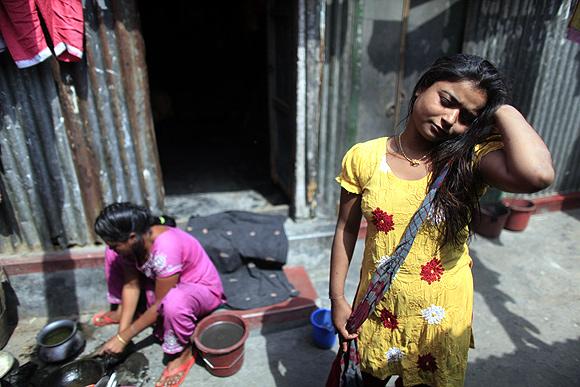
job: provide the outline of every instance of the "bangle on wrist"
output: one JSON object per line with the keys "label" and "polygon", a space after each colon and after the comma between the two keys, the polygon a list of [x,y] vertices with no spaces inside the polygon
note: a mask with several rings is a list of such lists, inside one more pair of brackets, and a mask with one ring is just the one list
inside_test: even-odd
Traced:
{"label": "bangle on wrist", "polygon": [[329,295],[329,299],[332,300],[337,300],[343,298],[345,298],[344,294],[336,296]]}
{"label": "bangle on wrist", "polygon": [[120,334],[117,334],[116,337],[122,344],[127,345],[128,343],[127,341],[120,336]]}

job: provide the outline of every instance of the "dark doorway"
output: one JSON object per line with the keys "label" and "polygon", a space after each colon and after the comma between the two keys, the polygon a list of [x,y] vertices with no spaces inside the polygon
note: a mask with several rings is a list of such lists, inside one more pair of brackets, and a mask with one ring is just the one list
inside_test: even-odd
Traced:
{"label": "dark doorway", "polygon": [[[231,209],[255,210],[259,207],[287,206],[288,199],[274,183],[271,176],[270,140],[268,122],[267,0],[249,0],[229,2],[196,2],[181,0],[162,6],[154,2],[138,1],[141,20],[141,28],[145,41],[151,101],[166,196],[166,211],[179,217]],[[204,201],[197,199],[211,195],[218,196],[225,193],[231,194],[222,206],[220,201],[205,200],[206,205],[214,208],[199,209]],[[248,209],[243,207],[244,200],[235,200],[234,192],[239,192],[241,199],[249,192],[264,199],[262,204],[255,197]]]}

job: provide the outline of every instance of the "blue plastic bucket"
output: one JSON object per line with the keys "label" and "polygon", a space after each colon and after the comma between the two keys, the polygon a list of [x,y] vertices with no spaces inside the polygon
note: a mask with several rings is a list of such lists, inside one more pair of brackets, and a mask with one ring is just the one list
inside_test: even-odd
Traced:
{"label": "blue plastic bucket", "polygon": [[332,322],[331,311],[328,309],[320,308],[311,313],[310,319],[312,326],[312,337],[315,344],[317,346],[324,349],[328,349],[333,347],[336,341],[337,334]]}

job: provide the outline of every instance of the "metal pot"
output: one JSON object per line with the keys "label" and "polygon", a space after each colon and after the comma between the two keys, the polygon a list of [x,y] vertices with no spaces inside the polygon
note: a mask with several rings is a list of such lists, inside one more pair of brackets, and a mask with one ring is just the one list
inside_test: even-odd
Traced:
{"label": "metal pot", "polygon": [[85,340],[78,328],[76,322],[72,320],[58,320],[48,324],[41,330],[37,336],[38,356],[43,362],[60,362],[70,358],[79,353],[85,344]]}

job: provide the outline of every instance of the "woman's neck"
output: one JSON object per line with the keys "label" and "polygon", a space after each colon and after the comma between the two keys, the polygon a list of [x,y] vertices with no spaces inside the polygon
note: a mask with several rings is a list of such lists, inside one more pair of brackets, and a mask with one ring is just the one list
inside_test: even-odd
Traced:
{"label": "woman's neck", "polygon": [[161,234],[169,229],[170,227],[163,225],[153,225],[145,235],[145,240],[146,244],[145,245],[148,251],[150,251],[150,249],[157,237]]}
{"label": "woman's neck", "polygon": [[142,265],[147,261],[151,251],[156,236],[154,232],[153,226],[147,231],[142,235],[143,244],[144,256],[141,257],[137,257],[139,265],[141,266]]}
{"label": "woman's neck", "polygon": [[403,149],[398,149],[410,158],[415,159],[419,159],[423,157],[433,148],[434,144],[426,139],[422,136],[413,128],[407,125],[406,129],[400,134],[397,136],[401,136],[397,140],[397,145]]}

